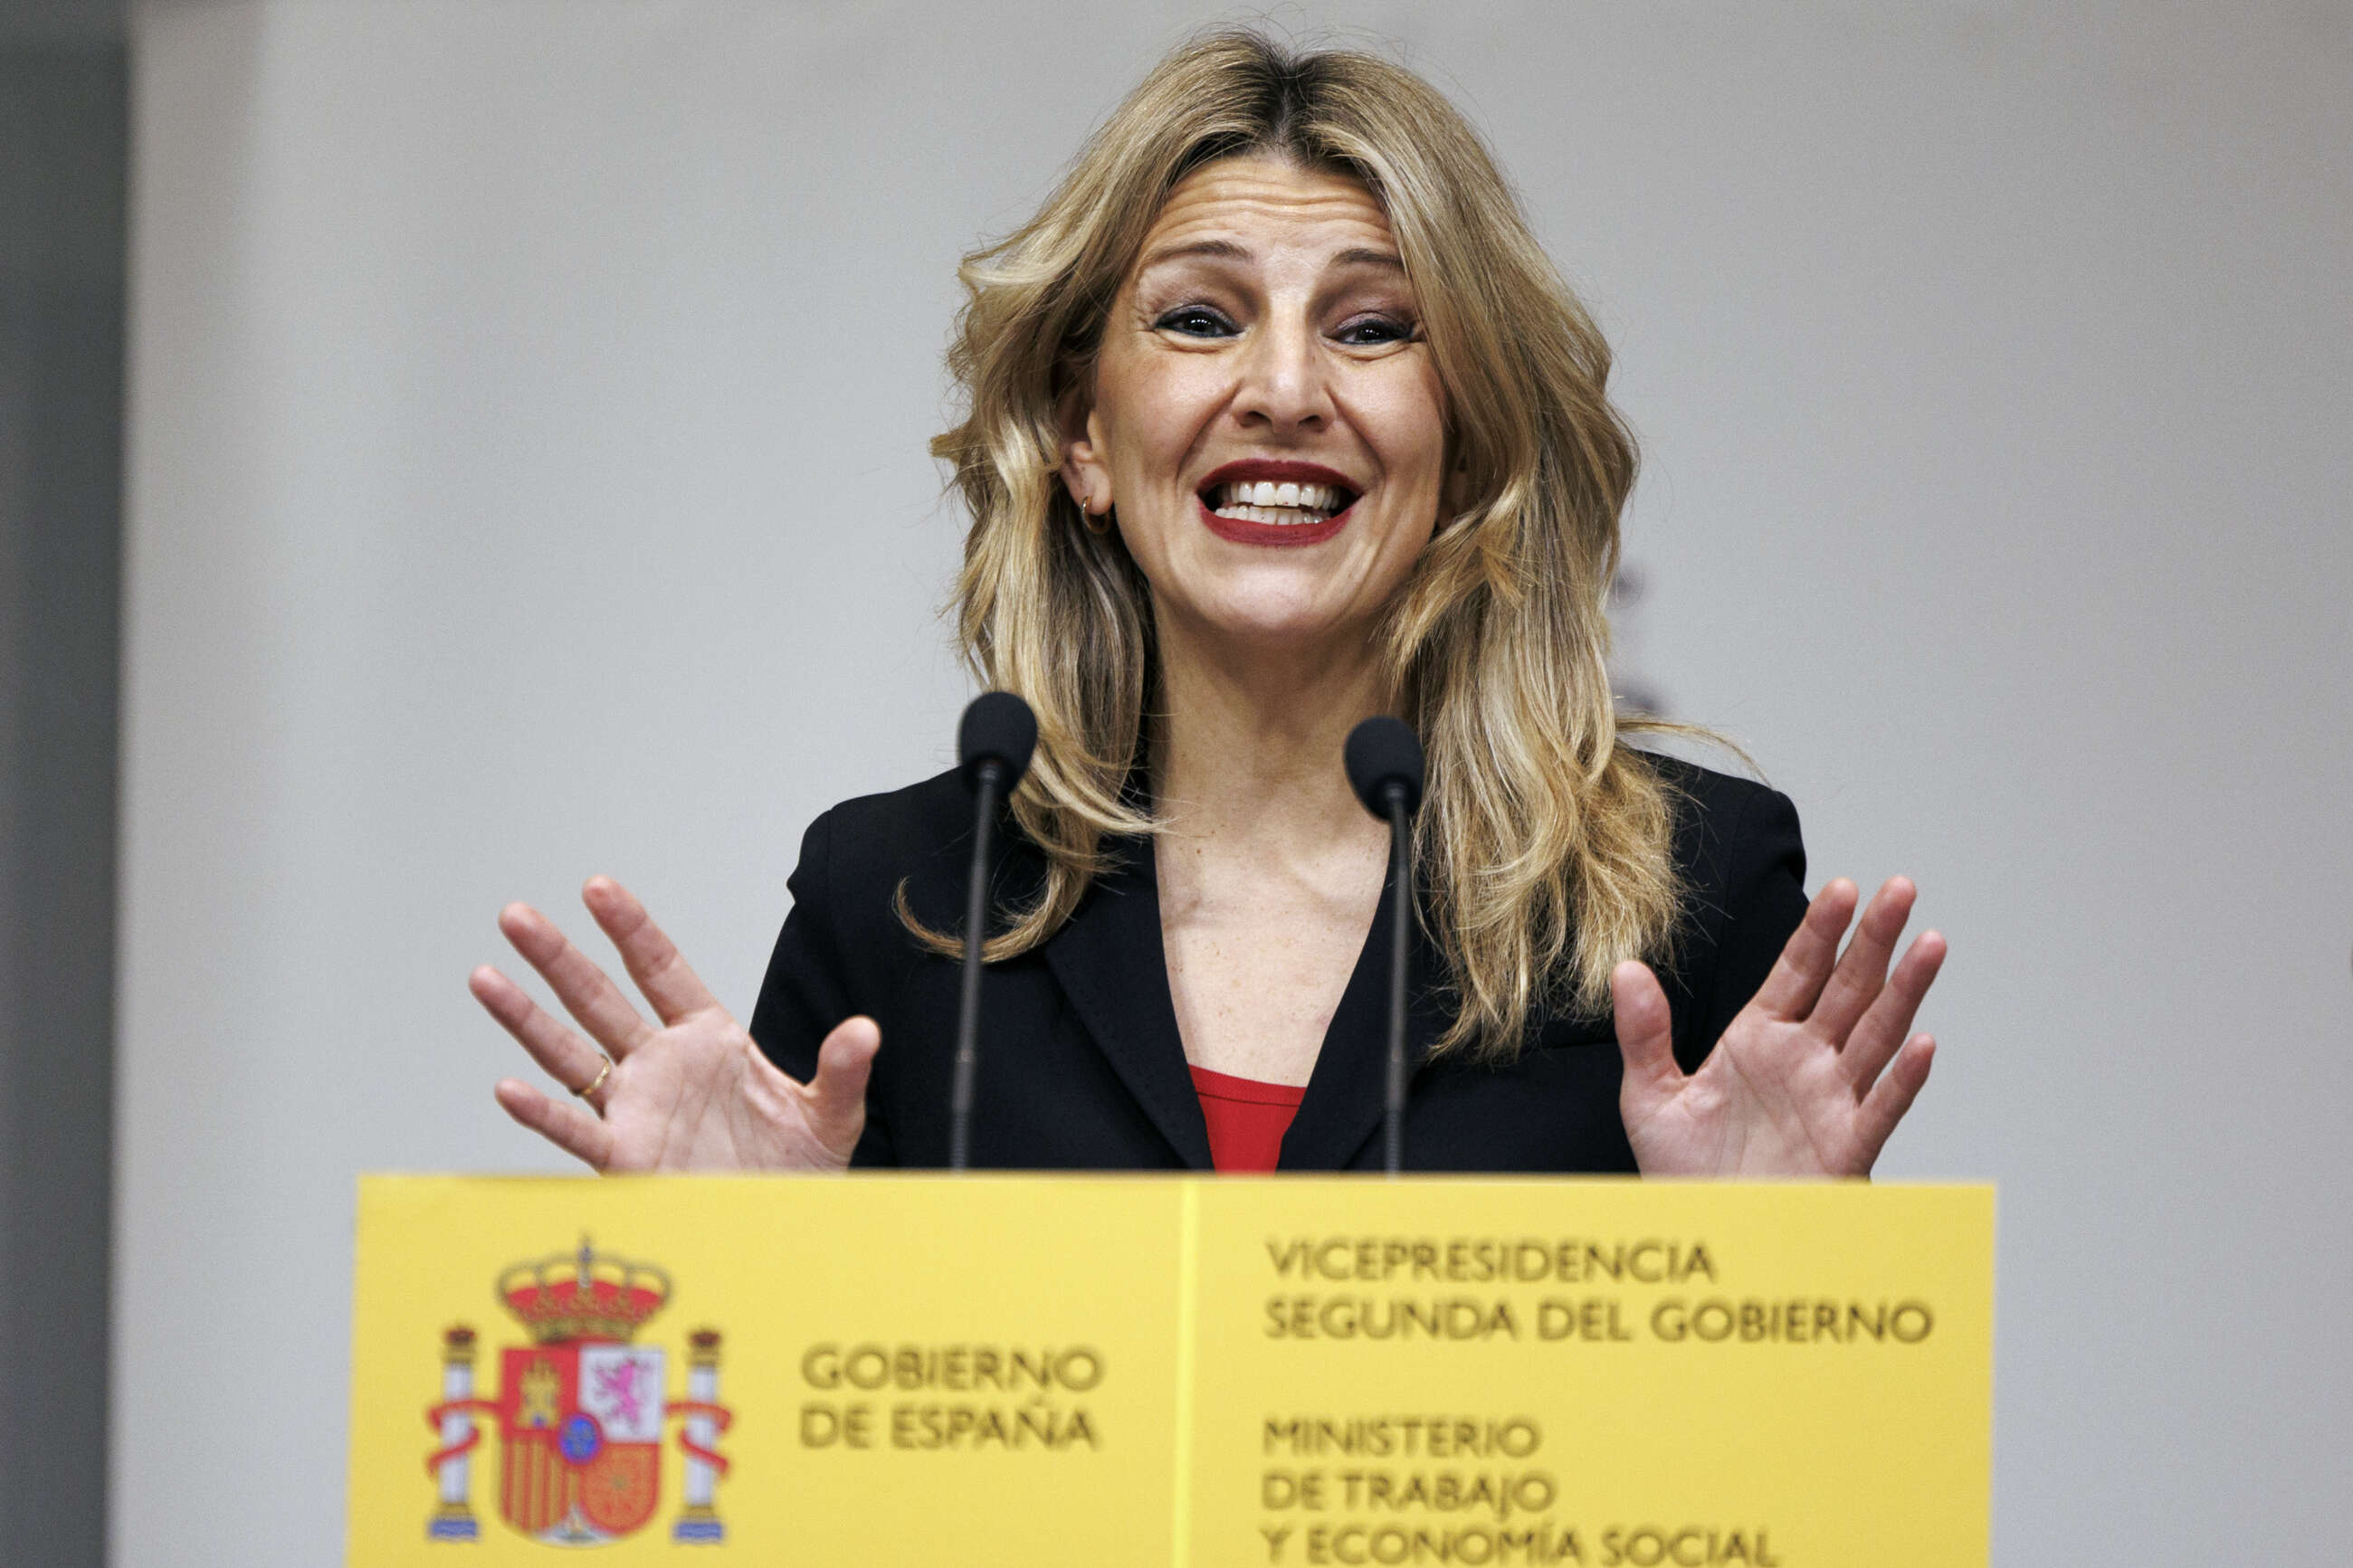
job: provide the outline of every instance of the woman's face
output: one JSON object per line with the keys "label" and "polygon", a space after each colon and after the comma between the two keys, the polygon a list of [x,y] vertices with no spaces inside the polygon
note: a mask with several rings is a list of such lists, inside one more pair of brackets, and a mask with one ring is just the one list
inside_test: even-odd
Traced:
{"label": "woman's face", "polygon": [[1216,639],[1293,647],[1366,634],[1431,535],[1440,502],[1446,453],[1444,398],[1392,234],[1381,208],[1356,180],[1254,155],[1215,162],[1193,173],[1169,195],[1114,302],[1105,326],[1082,428],[1066,447],[1065,481],[1097,513],[1113,505],[1122,538],[1152,585],[1159,616]]}

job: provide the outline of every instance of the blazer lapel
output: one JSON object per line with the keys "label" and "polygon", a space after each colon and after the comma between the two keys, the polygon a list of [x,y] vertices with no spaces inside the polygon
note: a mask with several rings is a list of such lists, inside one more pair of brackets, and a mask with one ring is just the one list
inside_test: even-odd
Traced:
{"label": "blazer lapel", "polygon": [[1128,1089],[1186,1164],[1193,1169],[1212,1169],[1207,1129],[1184,1053],[1168,984],[1151,842],[1130,838],[1107,847],[1116,854],[1115,868],[1099,876],[1071,920],[1044,945],[1047,962],[1082,1022]]}
{"label": "blazer lapel", "polygon": [[[1347,1169],[1379,1131],[1384,1118],[1387,1064],[1387,973],[1392,925],[1390,889],[1386,885],[1366,941],[1333,1017],[1301,1103],[1280,1150],[1279,1170],[1325,1171]],[[1438,1022],[1430,1003],[1435,964],[1419,922],[1408,943],[1407,1058],[1409,1079],[1426,1058]]]}

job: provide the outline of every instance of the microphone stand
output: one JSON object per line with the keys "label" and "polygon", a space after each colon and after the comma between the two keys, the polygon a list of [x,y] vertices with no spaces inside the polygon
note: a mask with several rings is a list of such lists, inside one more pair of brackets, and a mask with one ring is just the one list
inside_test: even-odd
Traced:
{"label": "microphone stand", "polygon": [[1415,917],[1409,826],[1410,805],[1408,790],[1403,783],[1391,779],[1381,790],[1391,836],[1391,908],[1392,924],[1388,1000],[1388,1046],[1384,1123],[1385,1171],[1392,1178],[1401,1173],[1407,1075],[1407,973],[1409,923]]}
{"label": "microphone stand", "polygon": [[1407,724],[1394,716],[1377,715],[1361,721],[1350,731],[1342,753],[1350,786],[1367,813],[1388,824],[1390,837],[1390,911],[1392,923],[1388,994],[1388,1050],[1384,1100],[1384,1151],[1386,1173],[1393,1177],[1401,1173],[1407,1084],[1408,967],[1410,931],[1419,909],[1414,896],[1410,821],[1421,800],[1425,781],[1425,761],[1419,740]]}
{"label": "microphone stand", "polygon": [[984,924],[987,904],[990,839],[1007,767],[992,756],[979,763],[976,775],[976,812],[973,855],[968,878],[961,993],[950,1104],[950,1169],[960,1173],[968,1168],[971,1116],[976,1083],[978,1005],[983,966]]}
{"label": "microphone stand", "polygon": [[959,772],[976,797],[973,849],[968,875],[961,990],[951,1092],[949,1169],[961,1173],[969,1168],[971,1119],[976,1098],[978,1013],[989,884],[991,837],[998,809],[1026,773],[1039,736],[1034,711],[1016,694],[996,689],[983,694],[967,706],[958,729]]}

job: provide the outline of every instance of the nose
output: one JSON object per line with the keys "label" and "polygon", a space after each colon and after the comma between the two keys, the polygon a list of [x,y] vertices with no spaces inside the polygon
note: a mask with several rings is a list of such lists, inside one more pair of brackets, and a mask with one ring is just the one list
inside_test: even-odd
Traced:
{"label": "nose", "polygon": [[1325,366],[1313,326],[1303,319],[1272,319],[1263,321],[1252,335],[1242,354],[1232,413],[1245,427],[1279,435],[1319,430],[1329,426],[1335,413]]}

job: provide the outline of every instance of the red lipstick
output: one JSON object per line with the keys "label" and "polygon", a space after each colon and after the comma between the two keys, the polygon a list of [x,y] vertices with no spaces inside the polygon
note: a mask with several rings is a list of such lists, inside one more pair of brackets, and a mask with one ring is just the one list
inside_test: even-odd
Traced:
{"label": "red lipstick", "polygon": [[[1219,537],[1236,543],[1293,548],[1318,543],[1335,536],[1349,522],[1360,488],[1339,471],[1317,464],[1293,460],[1254,458],[1230,462],[1212,471],[1196,492],[1201,521]],[[1223,484],[1244,482],[1285,482],[1325,485],[1341,490],[1350,498],[1346,505],[1329,518],[1315,523],[1273,524],[1219,516],[1209,504],[1208,496]]]}

